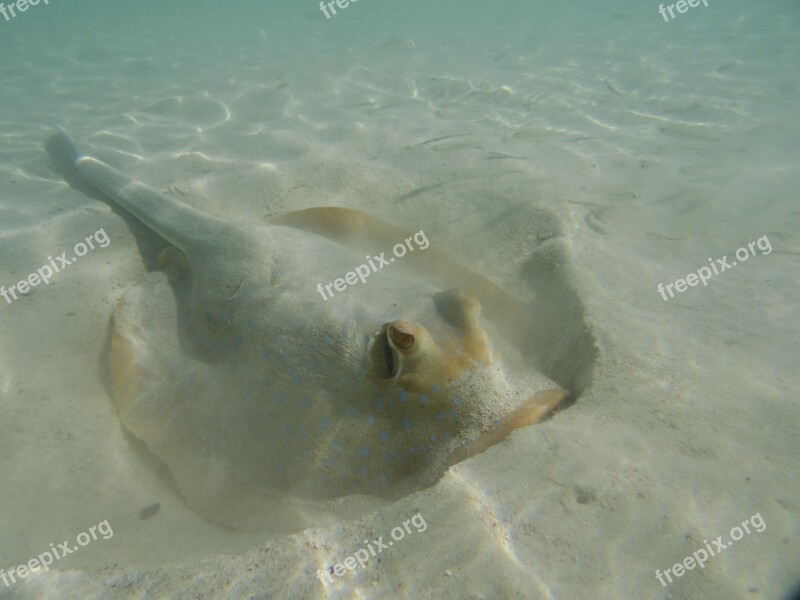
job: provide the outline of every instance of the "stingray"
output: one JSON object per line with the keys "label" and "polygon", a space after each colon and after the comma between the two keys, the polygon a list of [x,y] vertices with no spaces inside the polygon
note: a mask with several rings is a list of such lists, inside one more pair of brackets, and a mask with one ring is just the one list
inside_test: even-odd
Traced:
{"label": "stingray", "polygon": [[361,498],[393,500],[433,485],[449,467],[503,440],[515,429],[535,423],[567,396],[567,391],[522,362],[505,359],[519,356],[507,340],[524,328],[524,310],[496,284],[431,247],[411,253],[344,292],[323,300],[315,287],[365,263],[365,253],[387,248],[407,237],[406,231],[351,208],[317,207],[276,216],[259,223],[233,223],[164,195],[80,150],[62,129],[49,142],[49,152],[59,154],[79,177],[168,242],[156,268],[124,292],[113,310],[109,362],[111,390],[121,424],[164,462],[188,505],[205,519],[234,528],[257,529],[277,520],[287,529],[309,526],[310,509]]}

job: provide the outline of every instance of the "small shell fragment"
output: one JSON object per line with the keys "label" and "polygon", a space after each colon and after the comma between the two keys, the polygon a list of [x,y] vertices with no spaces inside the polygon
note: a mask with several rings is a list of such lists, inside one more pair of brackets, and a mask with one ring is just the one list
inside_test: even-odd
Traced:
{"label": "small shell fragment", "polygon": [[155,503],[147,506],[139,512],[139,518],[143,520],[151,517],[155,515],[159,512],[160,508],[160,502]]}

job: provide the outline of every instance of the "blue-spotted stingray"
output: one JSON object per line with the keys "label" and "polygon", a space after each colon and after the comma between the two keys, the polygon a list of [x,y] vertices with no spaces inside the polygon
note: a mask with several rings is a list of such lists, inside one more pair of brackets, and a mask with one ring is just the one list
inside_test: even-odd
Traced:
{"label": "blue-spotted stingray", "polygon": [[366,497],[395,499],[434,484],[450,466],[503,440],[513,429],[536,423],[568,394],[556,384],[530,368],[514,367],[498,356],[501,342],[523,329],[523,310],[496,285],[432,247],[410,254],[343,293],[324,299],[315,288],[365,262],[365,253],[390,247],[409,236],[405,231],[358,211],[344,208],[310,208],[249,224],[226,221],[154,190],[84,152],[61,128],[50,141],[82,179],[169,242],[157,268],[124,292],[113,310],[109,368],[113,397],[121,423],[166,464],[188,506],[210,521],[237,528],[257,529],[277,518],[287,530],[312,524],[311,508]]}

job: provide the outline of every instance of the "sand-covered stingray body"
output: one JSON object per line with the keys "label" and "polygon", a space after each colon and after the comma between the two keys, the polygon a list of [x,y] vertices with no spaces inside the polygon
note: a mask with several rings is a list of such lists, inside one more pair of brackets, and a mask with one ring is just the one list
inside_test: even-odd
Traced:
{"label": "sand-covered stingray body", "polygon": [[427,277],[414,278],[407,269],[378,271],[364,284],[324,301],[314,287],[365,261],[358,243],[395,233],[392,227],[356,211],[341,209],[312,209],[277,218],[262,225],[244,225],[221,220],[161,194],[84,154],[62,130],[55,140],[81,176],[168,241],[176,249],[164,255],[163,266],[126,291],[114,310],[110,365],[114,398],[122,424],[165,462],[189,505],[208,519],[236,527],[257,527],[262,516],[280,507],[288,528],[305,525],[300,515],[285,508],[295,502],[324,502],[355,495],[395,498],[434,483],[450,464],[496,443],[512,429],[535,422],[567,393],[536,372],[512,378],[501,364],[481,322],[481,295],[498,311],[502,293],[482,277],[465,269],[460,280],[481,289],[439,288],[432,283],[436,269],[453,274],[442,254],[431,254]]}

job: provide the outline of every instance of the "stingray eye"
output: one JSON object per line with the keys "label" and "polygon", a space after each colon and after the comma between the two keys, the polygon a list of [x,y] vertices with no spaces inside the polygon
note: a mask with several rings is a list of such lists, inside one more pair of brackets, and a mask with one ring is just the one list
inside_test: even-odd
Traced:
{"label": "stingray eye", "polygon": [[448,322],[457,327],[470,327],[475,325],[480,312],[481,306],[476,296],[470,291],[455,288],[436,293],[433,297],[436,308],[440,315]]}
{"label": "stingray eye", "polygon": [[415,338],[414,335],[408,332],[404,331],[396,325],[392,325],[389,329],[389,335],[392,341],[398,348],[406,351],[411,350],[415,342]]}

